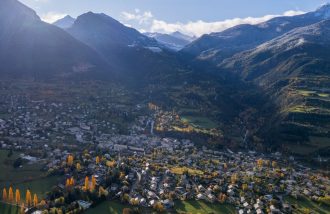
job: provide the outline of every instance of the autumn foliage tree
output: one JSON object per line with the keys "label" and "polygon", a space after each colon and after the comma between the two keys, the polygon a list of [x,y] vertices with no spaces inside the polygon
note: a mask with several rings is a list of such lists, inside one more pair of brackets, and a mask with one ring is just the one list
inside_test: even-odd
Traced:
{"label": "autumn foliage tree", "polygon": [[9,190],[9,194],[8,198],[9,202],[13,202],[14,200],[14,196],[12,187],[10,187]]}
{"label": "autumn foliage tree", "polygon": [[96,183],[96,179],[95,176],[92,176],[92,181],[90,186],[90,190],[91,192],[95,190]]}
{"label": "autumn foliage tree", "polygon": [[257,165],[260,169],[263,165],[263,160],[262,159],[258,159],[257,161]]}
{"label": "autumn foliage tree", "polygon": [[21,200],[21,197],[19,189],[16,189],[15,196],[16,205],[17,204],[19,204]]}
{"label": "autumn foliage tree", "polygon": [[80,163],[77,163],[76,166],[77,171],[80,171],[81,170],[81,166]]}
{"label": "autumn foliage tree", "polygon": [[34,194],[33,201],[33,205],[36,207],[38,203],[38,198],[36,194]]}
{"label": "autumn foliage tree", "polygon": [[237,182],[238,178],[237,174],[235,172],[233,175],[232,173],[231,179],[231,183],[234,184]]}
{"label": "autumn foliage tree", "polygon": [[3,188],[2,199],[3,201],[7,201],[8,197],[7,194],[7,192],[6,188]]}
{"label": "autumn foliage tree", "polygon": [[84,189],[86,192],[89,188],[89,179],[86,175],[84,185]]}
{"label": "autumn foliage tree", "polygon": [[154,206],[153,208],[157,211],[160,212],[164,212],[164,210],[165,210],[163,205],[159,202],[157,202]]}
{"label": "autumn foliage tree", "polygon": [[68,166],[72,166],[73,165],[73,161],[74,159],[73,155],[69,154],[71,155],[68,155],[67,160],[67,164]]}
{"label": "autumn foliage tree", "polygon": [[100,157],[98,155],[96,158],[96,164],[99,164],[100,162]]}
{"label": "autumn foliage tree", "polygon": [[26,192],[26,205],[29,206],[32,204],[32,196],[30,191],[29,188]]}
{"label": "autumn foliage tree", "polygon": [[71,178],[67,178],[66,181],[66,186],[67,188],[72,187],[74,186],[75,182],[74,178],[72,176]]}

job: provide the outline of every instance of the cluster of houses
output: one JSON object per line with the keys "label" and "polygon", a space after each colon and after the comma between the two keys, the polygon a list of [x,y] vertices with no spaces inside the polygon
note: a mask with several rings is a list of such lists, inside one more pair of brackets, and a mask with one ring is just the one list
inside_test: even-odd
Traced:
{"label": "cluster of houses", "polygon": [[[294,198],[304,197],[312,200],[316,200],[329,194],[329,180],[320,174],[316,173],[311,169],[299,165],[293,158],[289,159],[285,158],[279,153],[265,155],[254,152],[236,152],[228,151],[221,152],[205,149],[199,149],[190,141],[139,135],[133,136],[118,135],[114,136],[103,136],[103,140],[97,144],[95,149],[89,150],[87,157],[83,148],[75,151],[74,156],[79,157],[82,167],[77,178],[78,187],[83,186],[85,176],[94,175],[97,179],[97,185],[104,187],[109,194],[108,200],[119,198],[125,203],[129,203],[133,205],[153,208],[160,203],[165,209],[172,210],[176,200],[202,200],[211,203],[228,203],[236,207],[238,213],[276,213],[291,212],[294,207],[285,200],[289,197]],[[64,163],[67,159],[63,157],[61,161],[56,162],[56,158],[47,166],[56,170],[62,170],[66,167]],[[109,172],[116,170],[123,174],[118,181],[107,182]],[[66,170],[66,178],[77,174]],[[100,163],[95,163],[95,155],[102,157]],[[64,182],[60,186],[65,189]]]}
{"label": "cluster of houses", "polygon": [[[137,206],[157,208],[161,205],[165,209],[172,210],[176,200],[200,200],[212,203],[227,203],[236,207],[238,213],[281,213],[289,212],[294,208],[286,201],[288,197],[296,198],[303,197],[313,200],[329,195],[330,182],[328,178],[306,167],[301,166],[292,158],[287,158],[278,153],[264,155],[256,152],[248,152],[216,151],[197,147],[189,140],[182,140],[159,137],[153,134],[153,130],[172,129],[172,125],[178,121],[176,114],[169,112],[160,112],[155,122],[150,116],[138,116],[130,126],[126,134],[121,133],[120,124],[112,122],[99,115],[105,114],[109,117],[114,116],[117,120],[129,118],[130,111],[138,111],[143,108],[138,105],[129,110],[124,106],[113,104],[104,100],[98,100],[85,104],[47,102],[43,101],[31,101],[24,97],[7,97],[0,106],[0,111],[6,113],[7,117],[0,118],[0,148],[21,151],[21,158],[32,163],[43,161],[45,164],[44,169],[51,173],[64,174],[64,178],[58,185],[60,191],[67,191],[65,183],[66,179],[74,177],[75,181],[75,188],[80,188],[85,185],[85,178],[92,175],[96,180],[96,185],[107,191],[107,200],[118,198],[122,201]],[[77,199],[77,204],[86,209],[94,202],[86,199]],[[66,165],[68,154],[76,157],[72,166]],[[77,170],[76,163],[82,167]],[[94,161],[97,156],[100,160]]]}

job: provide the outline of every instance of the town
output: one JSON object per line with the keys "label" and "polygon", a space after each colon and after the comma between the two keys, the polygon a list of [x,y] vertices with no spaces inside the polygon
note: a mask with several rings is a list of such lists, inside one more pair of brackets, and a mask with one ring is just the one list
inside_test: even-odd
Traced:
{"label": "town", "polygon": [[[60,179],[49,189],[46,195],[32,198],[29,188],[29,200],[21,200],[20,193],[17,188],[14,196],[15,183],[1,182],[3,203],[15,204],[27,213],[81,213],[93,208],[105,201],[117,201],[137,212],[167,212],[171,213],[175,211],[177,201],[204,201],[210,204],[228,205],[236,213],[291,213],[301,208],[291,202],[297,200],[308,200],[328,207],[330,182],[325,172],[307,167],[295,160],[294,156],[287,156],[277,152],[265,154],[250,150],[233,151],[228,148],[221,150],[214,150],[196,143],[190,139],[161,136],[156,133],[165,129],[173,129],[185,132],[205,132],[206,129],[198,129],[186,123],[181,123],[177,114],[160,110],[154,103],[141,103],[133,105],[115,104],[97,97],[88,103],[81,102],[79,96],[74,103],[39,100],[35,101],[23,96],[2,96],[1,105],[0,133],[1,137],[0,145],[1,150],[19,154],[14,163],[15,168],[23,169],[29,165],[39,164],[45,178],[56,176]],[[214,135],[222,135],[214,129],[208,133]],[[305,213],[313,212],[306,208],[302,208]]]}

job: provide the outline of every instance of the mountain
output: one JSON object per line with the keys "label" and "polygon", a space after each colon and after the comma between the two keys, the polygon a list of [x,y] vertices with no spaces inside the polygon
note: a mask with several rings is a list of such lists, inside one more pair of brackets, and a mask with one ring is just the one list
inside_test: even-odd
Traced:
{"label": "mountain", "polygon": [[69,15],[65,16],[65,17],[54,22],[53,25],[54,25],[63,29],[65,29],[70,28],[74,23],[75,21],[76,20]]}
{"label": "mountain", "polygon": [[170,35],[179,39],[185,40],[191,42],[197,39],[195,36],[189,36],[178,31],[171,33]]}
{"label": "mountain", "polygon": [[183,34],[179,32],[175,32],[171,34],[153,33],[145,33],[146,36],[156,39],[158,42],[173,50],[178,51],[190,43],[194,40],[194,37],[190,37]]}
{"label": "mountain", "polygon": [[104,14],[98,14],[89,12],[78,17],[73,26],[67,30],[72,36],[88,45],[94,49],[106,59],[120,73],[125,76],[125,79],[130,79],[136,83],[145,78],[152,79],[156,79],[156,74],[163,75],[169,72],[175,72],[180,63],[177,60],[175,56],[154,39],[144,35],[132,28],[127,27],[111,17]]}
{"label": "mountain", "polygon": [[330,20],[325,20],[318,23],[308,26],[295,29],[283,35],[258,46],[254,49],[239,53],[226,60],[218,66],[223,70],[236,73],[246,81],[253,82],[261,87],[277,104],[279,108],[277,116],[274,123],[274,129],[278,125],[278,134],[275,138],[283,143],[290,142],[310,142],[299,147],[311,148],[307,151],[314,152],[330,146],[330,54]]}
{"label": "mountain", "polygon": [[244,24],[233,27],[218,33],[213,33],[203,36],[190,44],[181,51],[183,53],[188,54],[193,58],[212,61],[212,62],[217,64],[239,52],[251,49],[263,43],[286,33],[297,27],[301,27],[313,24],[323,20],[329,18],[330,8],[330,4],[327,4],[315,11],[297,16],[285,17],[277,17],[263,23],[255,25]]}
{"label": "mountain", "polygon": [[100,14],[89,12],[78,17],[73,26],[67,30],[71,34],[75,37],[85,42],[92,46],[96,46],[100,49],[99,45],[103,46],[105,42],[109,46],[127,46],[154,47],[158,47],[159,45],[157,41],[144,35],[140,33],[136,30],[132,28],[127,27],[116,20],[107,15],[102,13]]}
{"label": "mountain", "polygon": [[61,29],[55,26],[42,22],[35,12],[16,0],[2,0],[0,7],[0,74],[1,78],[23,78],[36,80],[79,76],[79,78],[94,72],[98,72],[105,71],[108,66],[106,62],[93,50],[84,44],[78,41]]}

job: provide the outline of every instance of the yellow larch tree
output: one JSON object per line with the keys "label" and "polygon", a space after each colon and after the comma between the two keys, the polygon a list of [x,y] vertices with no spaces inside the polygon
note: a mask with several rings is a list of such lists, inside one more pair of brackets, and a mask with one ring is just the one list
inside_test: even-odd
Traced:
{"label": "yellow larch tree", "polygon": [[2,199],[3,201],[7,201],[8,197],[7,199],[8,195],[7,197],[7,192],[6,188],[3,188]]}
{"label": "yellow larch tree", "polygon": [[33,205],[36,207],[38,204],[38,198],[36,194],[34,194],[33,201]]}
{"label": "yellow larch tree", "polygon": [[95,190],[96,183],[96,179],[94,175],[92,177],[92,181],[90,186],[90,190],[91,192]]}
{"label": "yellow larch tree", "polygon": [[277,162],[276,161],[272,161],[272,167],[275,168],[277,167]]}
{"label": "yellow larch tree", "polygon": [[14,196],[12,187],[10,187],[9,190],[9,194],[8,198],[9,202],[13,202],[14,200]]}
{"label": "yellow larch tree", "polygon": [[72,176],[69,181],[69,185],[72,186],[74,186],[75,182],[74,178]]}
{"label": "yellow larch tree", "polygon": [[89,179],[86,175],[84,185],[84,189],[86,192],[89,188]]}
{"label": "yellow larch tree", "polygon": [[235,172],[233,175],[232,173],[231,179],[231,183],[234,184],[237,182],[238,178],[237,174]]}
{"label": "yellow larch tree", "polygon": [[69,154],[71,155],[68,155],[67,160],[67,164],[68,166],[72,166],[73,165],[73,161],[74,159],[73,155]]}
{"label": "yellow larch tree", "polygon": [[65,186],[68,187],[70,186],[70,179],[68,178],[67,177]]}
{"label": "yellow larch tree", "polygon": [[258,159],[257,162],[258,167],[261,168],[263,165],[263,160],[262,159]]}
{"label": "yellow larch tree", "polygon": [[96,164],[99,164],[100,162],[100,157],[98,155],[96,158]]}
{"label": "yellow larch tree", "polygon": [[19,204],[21,200],[21,197],[19,189],[16,189],[15,196],[16,205],[17,204]]}
{"label": "yellow larch tree", "polygon": [[30,190],[28,189],[26,192],[26,202],[27,206],[30,206],[32,203],[32,198]]}
{"label": "yellow larch tree", "polygon": [[77,163],[76,166],[77,171],[80,171],[81,170],[81,166],[80,163]]}

